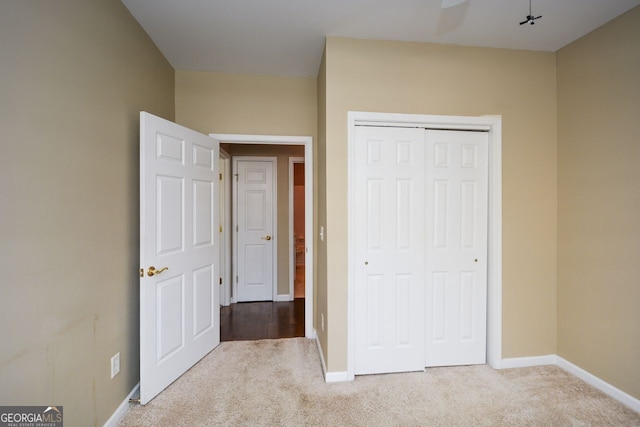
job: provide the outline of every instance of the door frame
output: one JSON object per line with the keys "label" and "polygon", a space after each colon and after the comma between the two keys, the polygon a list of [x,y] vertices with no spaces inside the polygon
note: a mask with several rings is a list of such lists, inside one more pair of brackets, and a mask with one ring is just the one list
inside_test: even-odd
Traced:
{"label": "door frame", "polygon": [[[295,242],[294,219],[294,164],[306,163],[304,157],[289,157],[289,180],[288,185],[289,199],[289,236],[289,300],[291,301],[295,299],[294,288],[296,273],[296,261]],[[305,183],[305,192],[306,190],[306,181]]]}
{"label": "door frame", "polygon": [[355,290],[355,266],[353,262],[355,255],[354,233],[355,215],[354,203],[355,181],[355,129],[357,125],[408,127],[422,127],[432,129],[481,130],[488,131],[489,139],[488,155],[489,159],[488,172],[488,237],[487,290],[487,363],[495,369],[500,369],[502,362],[502,174],[501,169],[502,135],[502,116],[449,116],[348,111],[348,281],[347,292],[348,296],[347,307],[348,316],[347,347],[347,380],[353,380],[355,376]]}
{"label": "door frame", "polygon": [[[274,302],[278,301],[278,231],[277,227],[278,217],[278,193],[277,174],[278,166],[277,157],[273,156],[232,156],[232,173],[237,179],[238,171],[238,163],[243,161],[247,162],[258,161],[272,164],[272,180],[271,184],[272,200],[272,222],[271,226],[272,232],[272,261],[271,265],[272,271],[271,279],[272,283],[272,287],[271,300]],[[237,303],[238,288],[237,273],[239,271],[238,262],[238,237],[232,240],[232,270],[236,276],[236,280],[232,280],[233,295],[232,302]],[[236,179],[232,181],[232,228],[236,228],[236,233],[238,233],[238,180]]]}
{"label": "door frame", "polygon": [[305,171],[305,244],[306,248],[305,261],[305,338],[316,339],[313,321],[314,317],[314,216],[315,209],[314,202],[314,191],[313,166],[314,162],[313,151],[313,138],[309,136],[285,136],[263,135],[221,134],[210,134],[210,136],[220,141],[220,143],[237,144],[286,145],[304,145]]}
{"label": "door frame", "polygon": [[220,253],[224,255],[224,265],[220,267],[223,268],[222,281],[222,293],[220,303],[223,306],[229,306],[231,302],[231,287],[232,283],[231,276],[231,258],[232,253],[231,244],[231,195],[232,191],[231,186],[231,156],[225,150],[221,149],[219,159],[224,165],[220,173],[221,186],[224,190],[223,208],[225,213],[223,220],[220,225],[222,228],[220,239]]}

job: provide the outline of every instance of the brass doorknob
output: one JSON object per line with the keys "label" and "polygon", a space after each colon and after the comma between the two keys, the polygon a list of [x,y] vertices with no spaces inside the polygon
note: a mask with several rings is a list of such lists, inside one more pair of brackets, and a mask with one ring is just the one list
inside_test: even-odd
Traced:
{"label": "brass doorknob", "polygon": [[167,268],[169,267],[165,267],[161,269],[157,270],[156,270],[154,266],[150,266],[147,271],[147,275],[150,277],[161,273],[169,269]]}
{"label": "brass doorknob", "polygon": [[269,235],[265,236],[267,237],[263,237],[261,238],[268,241],[272,239],[273,238]]}

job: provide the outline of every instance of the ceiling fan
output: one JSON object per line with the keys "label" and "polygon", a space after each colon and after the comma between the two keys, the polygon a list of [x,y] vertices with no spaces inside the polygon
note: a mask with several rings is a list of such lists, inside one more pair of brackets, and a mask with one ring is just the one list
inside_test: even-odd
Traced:
{"label": "ceiling fan", "polygon": [[518,24],[522,25],[528,23],[530,23],[530,25],[534,25],[535,23],[534,21],[542,17],[541,15],[539,16],[534,16],[532,12],[531,1],[532,0],[529,0],[529,13],[526,17],[526,20],[523,21]]}

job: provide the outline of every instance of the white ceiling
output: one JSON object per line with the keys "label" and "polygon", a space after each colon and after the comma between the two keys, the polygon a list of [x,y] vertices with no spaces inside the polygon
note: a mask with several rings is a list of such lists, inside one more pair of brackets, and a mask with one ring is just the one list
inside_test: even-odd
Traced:
{"label": "white ceiling", "polygon": [[122,0],[175,69],[297,76],[316,76],[321,58],[325,36],[329,35],[371,39],[427,42],[533,50],[555,51],[639,4],[640,0],[532,0],[533,14],[543,16],[533,25],[518,25],[529,12],[529,0],[471,0],[458,6],[442,10],[440,0]]}

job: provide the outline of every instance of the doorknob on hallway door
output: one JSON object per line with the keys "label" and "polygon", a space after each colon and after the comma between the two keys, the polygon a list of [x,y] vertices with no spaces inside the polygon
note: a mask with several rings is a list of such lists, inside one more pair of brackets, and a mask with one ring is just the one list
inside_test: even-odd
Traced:
{"label": "doorknob on hallway door", "polygon": [[272,239],[270,235],[265,236],[267,237],[262,237],[263,240],[267,240],[268,241]]}

